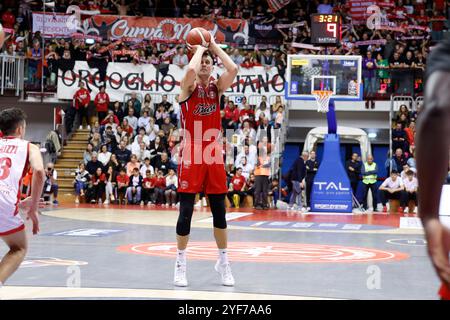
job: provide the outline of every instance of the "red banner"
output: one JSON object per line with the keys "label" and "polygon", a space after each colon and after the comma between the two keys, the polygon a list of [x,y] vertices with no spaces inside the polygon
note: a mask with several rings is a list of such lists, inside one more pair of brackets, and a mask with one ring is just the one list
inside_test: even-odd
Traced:
{"label": "red banner", "polygon": [[219,43],[226,42],[236,42],[240,37],[243,42],[246,37],[248,42],[248,28],[246,20],[234,19],[219,19],[215,21],[204,19],[170,18],[138,17],[104,15],[88,18],[90,31],[97,33],[103,38],[114,39],[123,39],[150,40],[170,42],[179,42],[185,40],[187,35],[190,30],[196,27],[201,27],[211,32]]}
{"label": "red banner", "polygon": [[[73,35],[80,38],[86,38],[116,40],[139,42],[144,40],[171,43],[177,43],[184,42],[189,31],[196,27],[201,27],[211,32],[215,37],[218,43],[239,43],[247,45],[249,42],[249,26],[247,20],[235,19],[203,19],[169,18],[142,17],[130,16],[106,15],[98,15],[85,18],[78,13],[68,14],[59,14],[47,13],[44,18],[43,13],[33,12],[33,32],[39,31],[49,35],[57,35],[61,37],[70,37]],[[45,20],[45,26],[46,32],[42,32],[44,24],[42,20]]]}

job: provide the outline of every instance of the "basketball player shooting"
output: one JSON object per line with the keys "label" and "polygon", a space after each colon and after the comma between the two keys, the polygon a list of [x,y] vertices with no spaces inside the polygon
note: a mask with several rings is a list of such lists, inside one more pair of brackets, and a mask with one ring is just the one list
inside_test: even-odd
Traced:
{"label": "basketball player shooting", "polygon": [[[178,172],[180,203],[179,216],[176,228],[177,238],[177,255],[174,278],[174,286],[187,286],[186,267],[186,250],[189,238],[191,222],[196,194],[203,191],[208,197],[213,217],[214,235],[219,252],[219,258],[215,266],[215,270],[220,273],[222,284],[226,286],[234,286],[234,281],[227,255],[227,225],[225,217],[225,199],[227,191],[226,176],[222,152],[223,146],[222,141],[220,107],[219,98],[231,85],[238,72],[238,67],[224,51],[218,46],[213,37],[206,30],[202,29],[201,41],[202,45],[190,43],[189,47],[193,50],[194,54],[189,64],[185,75],[181,82],[181,92],[179,96],[183,137],[180,161]],[[223,63],[226,70],[217,81],[212,78],[213,60],[209,52],[217,56]],[[209,44],[204,40],[210,38]]]}
{"label": "basketball player shooting", "polygon": [[[26,125],[26,114],[19,108],[10,108],[0,112],[0,129],[1,133],[0,142],[0,236],[10,249],[0,262],[0,287],[17,269],[24,259],[27,251],[27,241],[24,223],[19,214],[19,209],[25,211],[32,223],[32,233],[36,235],[39,231],[38,209],[40,204],[40,198],[45,180],[45,172],[42,157],[38,147],[23,139],[25,135]],[[33,172],[31,196],[20,202],[18,197],[21,193],[22,181],[30,166]]]}
{"label": "basketball player shooting", "polygon": [[425,97],[425,109],[420,115],[418,123],[416,143],[417,170],[420,194],[419,207],[419,212],[424,228],[430,257],[439,277],[443,284],[439,293],[442,299],[450,300],[450,265],[449,261],[450,245],[450,230],[439,221],[439,207],[441,190],[448,168],[449,161],[450,133],[450,41],[446,41],[432,51],[427,62]]}

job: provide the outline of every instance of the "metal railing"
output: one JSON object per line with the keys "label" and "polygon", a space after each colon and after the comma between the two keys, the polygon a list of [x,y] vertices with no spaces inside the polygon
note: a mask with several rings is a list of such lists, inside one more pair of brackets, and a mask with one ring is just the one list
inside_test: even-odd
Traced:
{"label": "metal railing", "polygon": [[[391,98],[391,103],[389,117],[390,124],[389,135],[389,159],[391,159],[393,155],[393,149],[392,151],[393,146],[392,135],[394,116],[395,112],[399,110],[402,105],[406,105],[408,108],[408,110],[415,111],[417,110],[416,103],[420,97],[419,96],[416,100],[411,96],[398,96],[392,95]],[[392,171],[392,167],[390,165],[388,170]]]}
{"label": "metal railing", "polygon": [[15,91],[15,95],[19,96],[22,91],[23,93],[24,85],[24,65],[25,61],[24,57],[18,56],[13,56],[2,53],[0,56],[0,95],[4,95],[6,90],[10,90]]}

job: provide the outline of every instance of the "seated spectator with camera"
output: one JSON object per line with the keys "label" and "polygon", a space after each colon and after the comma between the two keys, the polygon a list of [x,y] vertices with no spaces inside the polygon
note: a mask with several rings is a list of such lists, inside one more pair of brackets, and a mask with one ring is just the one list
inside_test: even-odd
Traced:
{"label": "seated spectator with camera", "polygon": [[49,163],[47,164],[46,173],[46,180],[44,184],[43,197],[45,202],[50,201],[50,197],[52,193],[53,195],[53,204],[57,205],[58,203],[57,197],[58,195],[57,173],[58,172],[54,169],[54,165],[53,163]]}

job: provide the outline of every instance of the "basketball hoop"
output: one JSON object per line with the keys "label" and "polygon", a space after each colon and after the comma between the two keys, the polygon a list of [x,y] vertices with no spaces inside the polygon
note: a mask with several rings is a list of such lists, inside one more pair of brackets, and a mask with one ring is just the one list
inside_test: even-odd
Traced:
{"label": "basketball hoop", "polygon": [[312,93],[316,100],[318,107],[318,112],[327,113],[329,110],[329,104],[330,98],[333,93],[333,91],[327,90],[316,90],[312,92]]}

